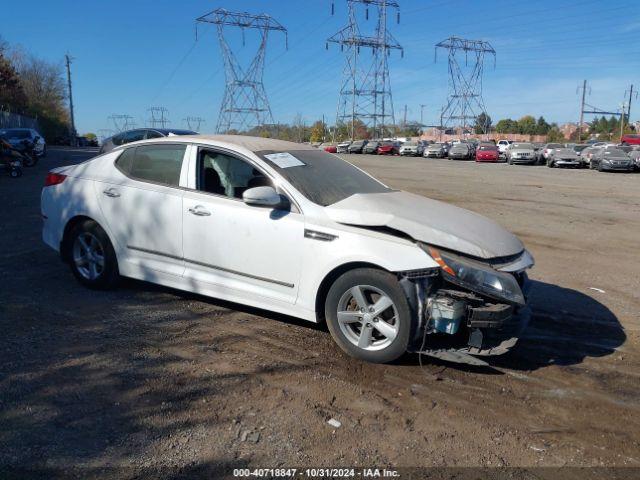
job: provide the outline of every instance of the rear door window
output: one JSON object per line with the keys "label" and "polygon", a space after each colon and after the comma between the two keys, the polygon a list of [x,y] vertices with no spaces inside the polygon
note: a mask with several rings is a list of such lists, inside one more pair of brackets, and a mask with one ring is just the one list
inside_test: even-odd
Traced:
{"label": "rear door window", "polygon": [[145,145],[126,149],[119,157],[116,161],[116,166],[125,174],[133,179],[172,186],[179,186],[180,177],[183,159],[187,145]]}

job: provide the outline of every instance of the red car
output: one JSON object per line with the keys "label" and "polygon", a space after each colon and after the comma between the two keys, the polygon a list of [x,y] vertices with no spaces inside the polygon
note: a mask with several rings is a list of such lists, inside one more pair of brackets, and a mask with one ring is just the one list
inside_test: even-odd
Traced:
{"label": "red car", "polygon": [[499,152],[497,147],[492,145],[480,145],[476,151],[476,162],[499,162]]}
{"label": "red car", "polygon": [[399,155],[399,145],[395,143],[391,142],[383,142],[377,149],[377,154],[380,155]]}
{"label": "red car", "polygon": [[620,143],[624,145],[640,145],[640,134],[625,134],[621,137],[621,141]]}
{"label": "red car", "polygon": [[328,152],[329,153],[337,153],[337,147],[334,145],[328,145],[323,147],[324,151]]}

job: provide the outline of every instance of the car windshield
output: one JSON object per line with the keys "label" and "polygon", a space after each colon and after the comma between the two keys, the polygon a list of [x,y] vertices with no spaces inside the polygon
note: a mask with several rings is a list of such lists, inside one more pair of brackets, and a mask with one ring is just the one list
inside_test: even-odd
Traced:
{"label": "car windshield", "polygon": [[0,132],[5,138],[9,138],[24,139],[30,138],[30,134],[29,130],[17,129],[8,129]]}
{"label": "car windshield", "polygon": [[581,152],[588,147],[585,145],[577,145],[573,147],[573,150],[577,152]]}
{"label": "car windshield", "polygon": [[513,149],[533,149],[533,148],[532,144],[526,143],[519,143],[515,144],[512,144],[511,147]]}
{"label": "car windshield", "polygon": [[547,147],[548,149],[552,149],[563,148],[561,144],[555,143],[550,143],[552,144],[548,144]]}
{"label": "car windshield", "polygon": [[615,148],[609,148],[604,151],[604,155],[607,156],[617,156],[626,157],[626,156],[625,152],[619,149]]}
{"label": "car windshield", "polygon": [[497,150],[497,147],[490,145],[481,145],[479,148],[480,150],[485,151],[493,151]]}
{"label": "car windshield", "polygon": [[293,150],[286,152],[260,151],[255,153],[262,158],[309,200],[321,206],[327,206],[338,202],[358,193],[384,193],[392,190],[372,177],[336,156],[320,150]]}
{"label": "car windshield", "polygon": [[412,147],[418,146],[416,145],[418,144],[411,142],[407,142],[406,144],[405,142],[403,146]]}

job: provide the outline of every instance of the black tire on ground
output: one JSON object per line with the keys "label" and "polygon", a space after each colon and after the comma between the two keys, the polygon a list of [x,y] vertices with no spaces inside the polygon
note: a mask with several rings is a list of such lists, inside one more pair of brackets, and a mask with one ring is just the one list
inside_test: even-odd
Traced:
{"label": "black tire on ground", "polygon": [[[102,228],[99,224],[92,220],[86,220],[75,225],[69,235],[66,245],[69,250],[66,254],[66,258],[68,258],[72,272],[79,282],[85,286],[92,289],[105,290],[115,288],[120,278],[116,254],[106,232]],[[80,272],[79,268],[74,259],[74,246],[78,238],[85,234],[89,234],[97,241],[104,260],[104,265],[98,276],[92,279],[88,278]]]}
{"label": "black tire on ground", "polygon": [[597,169],[599,172],[603,172],[602,163],[603,162],[599,162],[597,168]]}
{"label": "black tire on ground", "polygon": [[[352,357],[374,363],[387,363],[396,360],[406,352],[410,340],[413,336],[417,323],[412,316],[408,301],[395,275],[385,271],[369,268],[359,268],[347,272],[340,276],[332,285],[325,301],[325,316],[329,330],[334,340],[342,350]],[[397,312],[397,319],[394,324],[397,328],[397,334],[390,344],[380,350],[366,350],[353,343],[347,337],[340,327],[338,320],[338,312],[339,304],[343,295],[348,295],[352,288],[360,285],[372,287],[381,291],[390,298]],[[371,304],[375,302],[375,298],[371,297],[366,299]],[[370,325],[375,325],[378,320],[374,320]]]}
{"label": "black tire on ground", "polygon": [[547,166],[550,168],[554,168],[554,166],[555,166],[553,161],[551,160],[547,160]]}

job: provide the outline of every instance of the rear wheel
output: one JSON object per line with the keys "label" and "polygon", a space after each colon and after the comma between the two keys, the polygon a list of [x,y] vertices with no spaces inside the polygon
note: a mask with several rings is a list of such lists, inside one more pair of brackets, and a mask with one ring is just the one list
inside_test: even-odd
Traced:
{"label": "rear wheel", "polygon": [[352,270],[339,277],[330,288],[325,303],[325,315],[328,327],[334,339],[340,348],[352,357],[375,363],[384,363],[393,361],[405,353],[415,326],[415,321],[412,317],[407,299],[395,276],[385,271],[365,268]]}
{"label": "rear wheel", "polygon": [[117,259],[111,243],[106,233],[95,221],[87,220],[75,226],[70,234],[68,245],[70,250],[68,256],[73,274],[83,285],[93,289],[109,289],[115,286],[119,278]]}

